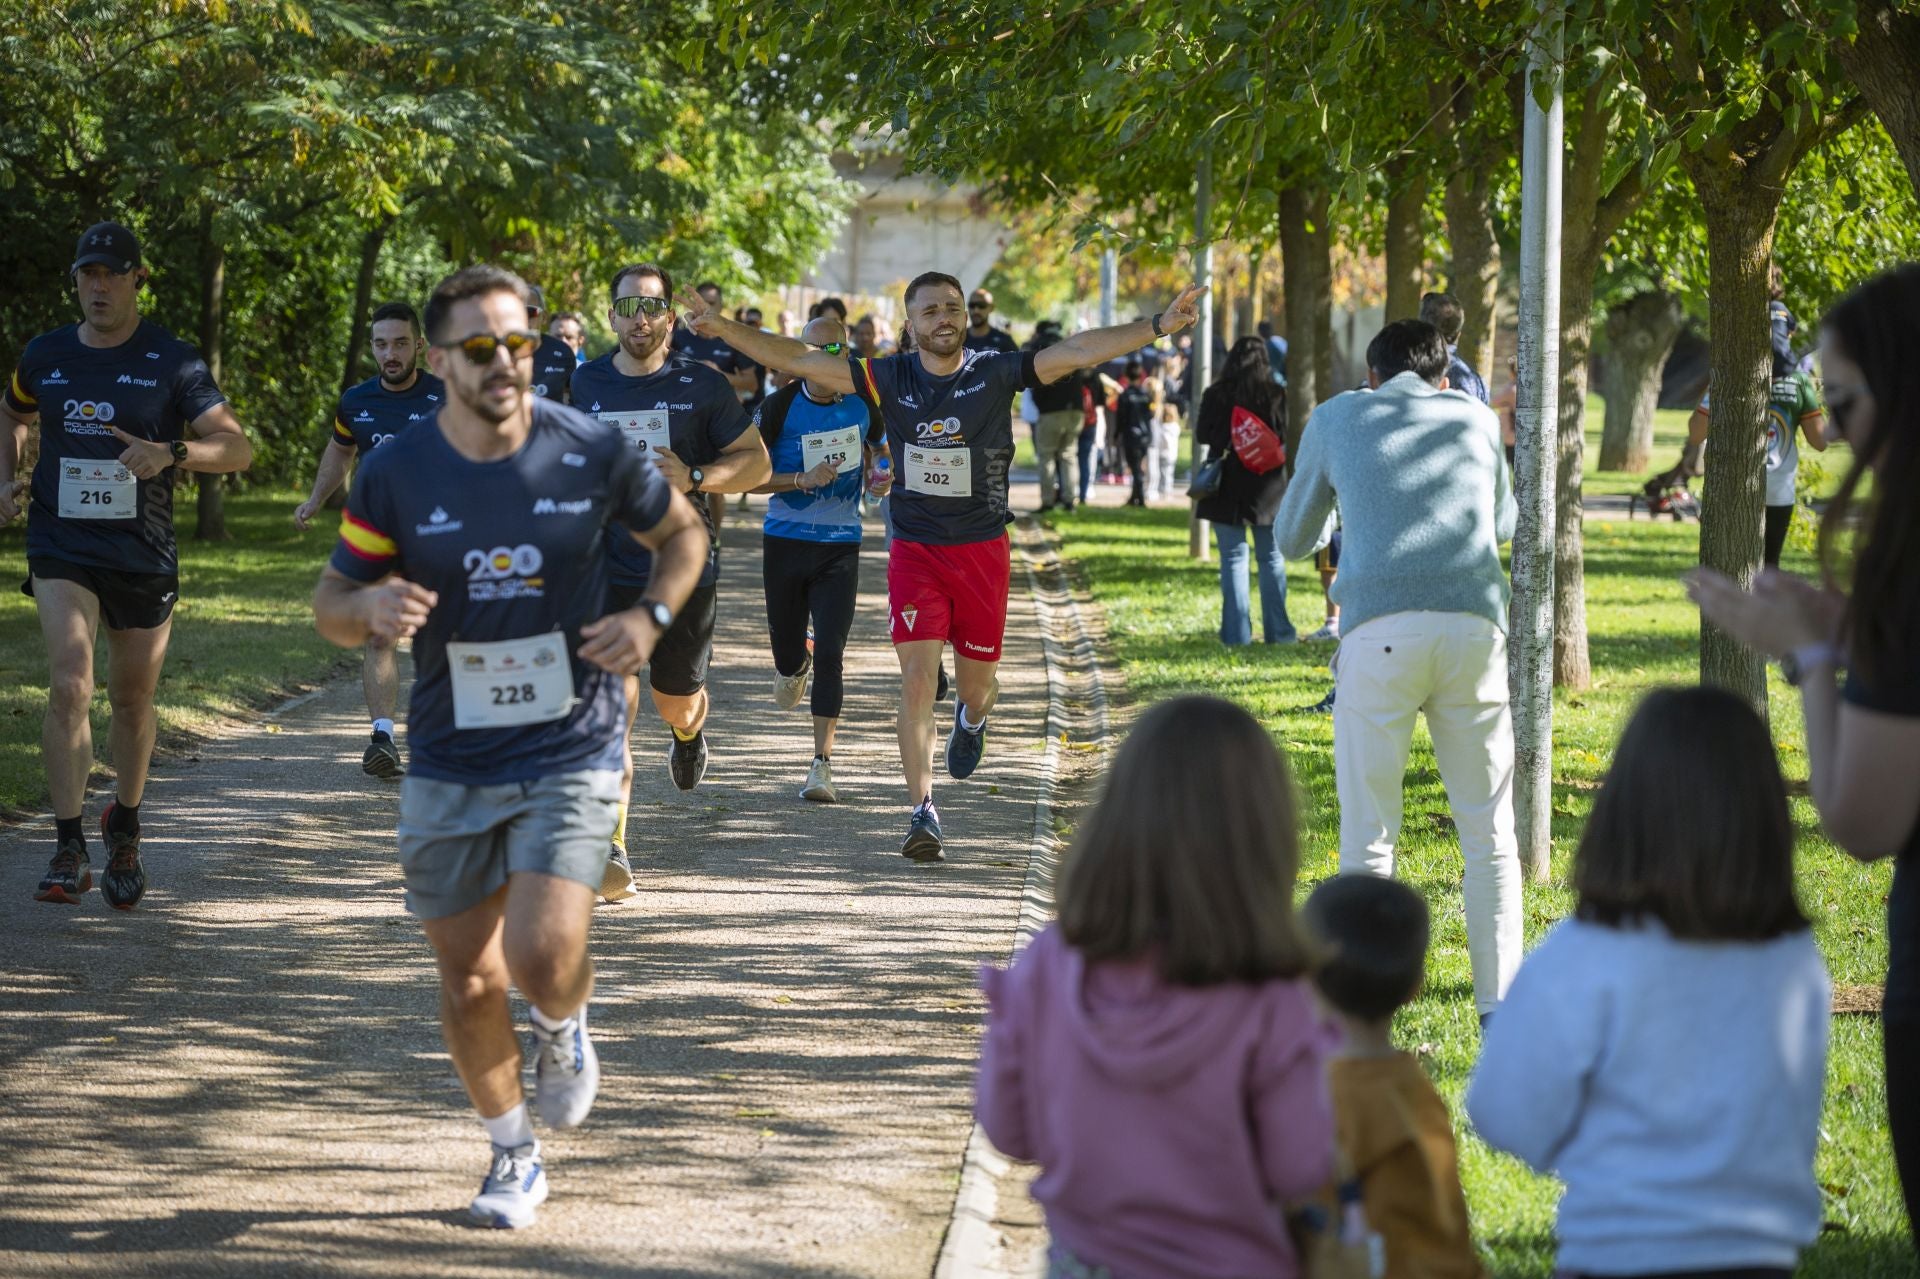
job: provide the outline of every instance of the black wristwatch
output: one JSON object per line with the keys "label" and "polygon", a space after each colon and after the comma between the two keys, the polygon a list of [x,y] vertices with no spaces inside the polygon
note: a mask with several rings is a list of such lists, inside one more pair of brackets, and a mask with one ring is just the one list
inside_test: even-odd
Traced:
{"label": "black wristwatch", "polygon": [[1161,325],[1161,320],[1163,313],[1155,313],[1151,318],[1151,328],[1156,339],[1162,337],[1167,336]]}
{"label": "black wristwatch", "polygon": [[704,482],[704,471],[698,467],[689,468],[689,478],[692,486],[689,492],[698,492]]}
{"label": "black wristwatch", "polygon": [[188,459],[189,452],[187,442],[183,440],[175,440],[170,443],[170,450],[174,465],[178,466],[183,465]]}
{"label": "black wristwatch", "polygon": [[647,612],[657,627],[663,631],[670,627],[674,619],[673,611],[661,601],[642,599],[637,606]]}

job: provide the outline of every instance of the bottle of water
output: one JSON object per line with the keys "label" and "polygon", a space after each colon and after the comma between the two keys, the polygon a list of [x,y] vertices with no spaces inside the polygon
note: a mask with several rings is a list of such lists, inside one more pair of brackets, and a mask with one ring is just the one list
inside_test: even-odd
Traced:
{"label": "bottle of water", "polygon": [[863,508],[866,513],[871,514],[877,510],[882,500],[882,495],[874,491],[874,485],[890,473],[890,459],[882,455],[876,461],[872,472],[869,477],[869,484],[863,495]]}

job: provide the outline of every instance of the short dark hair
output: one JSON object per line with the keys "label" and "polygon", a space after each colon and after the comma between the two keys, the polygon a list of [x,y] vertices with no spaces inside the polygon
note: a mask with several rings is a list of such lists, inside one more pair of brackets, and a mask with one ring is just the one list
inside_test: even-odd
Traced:
{"label": "short dark hair", "polygon": [[1367,366],[1383,382],[1403,372],[1412,371],[1429,383],[1437,385],[1446,372],[1449,360],[1445,342],[1437,328],[1424,320],[1408,319],[1387,324],[1372,340],[1367,347]]}
{"label": "short dark hair", "polygon": [[419,315],[411,305],[403,301],[389,301],[378,306],[372,311],[369,322],[369,326],[385,321],[394,320],[404,320],[415,334],[420,333],[420,322]]}
{"label": "short dark hair", "polygon": [[837,296],[829,296],[816,302],[810,307],[808,318],[815,318],[829,310],[835,311],[843,324],[847,321],[849,312],[845,302]]}
{"label": "short dark hair", "polygon": [[[1167,981],[1194,986],[1301,976],[1311,968],[1312,951],[1295,914],[1292,898],[1298,863],[1294,789],[1283,756],[1265,729],[1238,705],[1214,697],[1184,696],[1159,703],[1141,716],[1117,752],[1099,801],[1075,837],[1059,875],[1057,898],[1062,937],[1091,961],[1152,957]],[[1167,761],[1181,761],[1169,775]]]}
{"label": "short dark hair", "polygon": [[489,263],[480,263],[461,268],[443,279],[434,289],[426,305],[423,320],[427,341],[436,343],[445,339],[444,327],[451,310],[459,302],[500,292],[512,292],[525,306],[529,297],[529,287],[522,278],[507,269]]}
{"label": "short dark hair", "polygon": [[1135,377],[1143,375],[1144,369],[1142,362],[1136,359],[1128,359],[1123,368],[1123,375],[1129,377]]}
{"label": "short dark hair", "polygon": [[626,278],[630,276],[650,277],[659,280],[665,297],[670,300],[674,299],[675,293],[671,275],[665,267],[652,263],[637,263],[624,266],[616,271],[609,284],[609,296],[610,300],[618,296],[619,289]]}
{"label": "short dark hair", "polygon": [[1436,291],[1423,294],[1420,306],[1419,318],[1437,328],[1445,340],[1450,343],[1457,341],[1464,326],[1464,310],[1458,299],[1450,293]]}
{"label": "short dark hair", "polygon": [[715,294],[720,294],[723,292],[720,285],[716,282],[708,280],[700,283],[695,286],[695,292],[704,295],[708,290],[712,290]]}
{"label": "short dark hair", "polygon": [[910,309],[916,294],[921,288],[939,285],[946,285],[965,296],[965,291],[957,278],[944,272],[928,271],[913,278],[906,287],[903,296],[904,305]]}
{"label": "short dark hair", "polygon": [[1431,925],[1426,904],[1416,891],[1397,881],[1364,872],[1338,875],[1317,886],[1303,906],[1302,919],[1321,956],[1312,980],[1327,1003],[1344,1014],[1369,1021],[1384,1021],[1418,994],[1423,978]]}
{"label": "short dark hair", "polygon": [[1572,878],[1578,918],[1617,929],[1656,919],[1676,938],[1709,941],[1763,941],[1810,926],[1794,895],[1793,834],[1785,786],[1765,725],[1744,698],[1714,686],[1657,689],[1641,702],[1614,749],[1612,764],[1597,796],[1575,855]]}

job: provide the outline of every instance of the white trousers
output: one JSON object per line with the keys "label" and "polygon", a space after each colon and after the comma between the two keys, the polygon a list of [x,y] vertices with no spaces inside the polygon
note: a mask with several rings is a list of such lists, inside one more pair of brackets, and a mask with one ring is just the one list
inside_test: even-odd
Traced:
{"label": "white trousers", "polygon": [[1155,421],[1152,431],[1152,438],[1147,457],[1148,492],[1150,496],[1163,497],[1171,495],[1174,489],[1178,451],[1181,432],[1178,423]]}
{"label": "white trousers", "polygon": [[1391,876],[1402,821],[1404,781],[1416,715],[1425,714],[1464,860],[1464,895],[1475,1000],[1481,1014],[1496,1008],[1519,966],[1523,946],[1521,884],[1512,796],[1514,759],[1505,634],[1491,621],[1469,613],[1405,612],[1372,619],[1343,636],[1335,661],[1334,760],[1341,819],[1340,870]]}

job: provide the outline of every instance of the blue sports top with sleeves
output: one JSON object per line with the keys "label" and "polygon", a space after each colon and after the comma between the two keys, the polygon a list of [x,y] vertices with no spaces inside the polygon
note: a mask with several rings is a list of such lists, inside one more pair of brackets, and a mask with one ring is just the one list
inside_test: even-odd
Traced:
{"label": "blue sports top with sleeves", "polygon": [[[173,526],[174,470],[170,467],[151,479],[138,480],[117,463],[127,446],[114,435],[114,428],[143,440],[165,443],[185,439],[185,426],[226,401],[197,350],[150,321],[142,320],[127,340],[109,349],[85,346],[76,323],[36,337],[24,349],[5,393],[9,407],[23,416],[39,414],[40,452],[32,477],[27,526],[27,555],[129,572],[169,575],[177,571],[177,548]],[[120,500],[131,484],[131,505]]]}
{"label": "blue sports top with sleeves", "polygon": [[[664,418],[668,447],[688,467],[703,467],[717,460],[724,449],[751,427],[751,420],[723,376],[699,363],[673,358],[652,374],[635,377],[620,372],[610,353],[577,368],[573,381],[574,407],[624,431],[637,449]],[[644,588],[651,576],[652,554],[611,525],[608,534],[611,581],[626,588]],[[710,551],[699,585],[712,586],[717,572],[717,540],[704,499],[694,503],[708,527]]]}
{"label": "blue sports top with sleeves", "polygon": [[444,382],[423,370],[417,372],[413,384],[403,391],[388,390],[378,375],[341,393],[336,410],[332,439],[341,446],[355,449],[357,456],[363,458],[373,449],[389,442],[403,430],[431,417],[445,400]]}
{"label": "blue sports top with sleeves", "polygon": [[928,374],[918,352],[873,358],[854,356],[849,361],[855,393],[881,413],[892,449],[896,478],[890,505],[895,536],[907,541],[933,545],[961,545],[1001,538],[1012,517],[1008,504],[1008,476],[1014,452],[1011,410],[1019,391],[1037,386],[1032,352],[965,351],[957,372],[943,378]]}
{"label": "blue sports top with sleeves", "polygon": [[[622,767],[625,705],[621,678],[579,660],[580,627],[604,615],[608,593],[606,531],[616,520],[641,531],[656,526],[670,508],[671,489],[655,467],[609,428],[565,406],[535,399],[529,438],[514,455],[487,461],[468,460],[449,443],[435,419],[369,454],[351,494],[330,565],[349,579],[369,584],[395,573],[438,593],[438,601],[412,642],[416,675],[409,706],[410,769],[417,775],[472,786],[524,781],[550,774]],[[458,728],[447,645],[520,639],[556,631],[565,635],[576,701],[563,717],[546,722],[491,728]]]}

